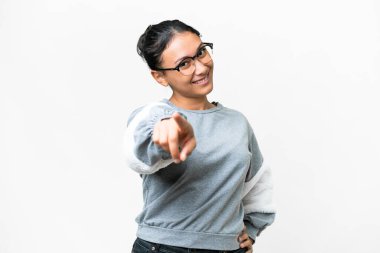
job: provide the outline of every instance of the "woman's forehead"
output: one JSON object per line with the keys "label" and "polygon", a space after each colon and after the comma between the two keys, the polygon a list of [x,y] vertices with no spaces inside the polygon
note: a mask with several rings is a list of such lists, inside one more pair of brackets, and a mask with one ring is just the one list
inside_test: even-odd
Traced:
{"label": "woman's forehead", "polygon": [[179,33],[175,34],[171,41],[169,43],[166,49],[163,51],[162,56],[162,63],[174,63],[176,60],[186,56],[193,56],[201,43],[201,39],[196,34],[189,32],[182,32],[184,33]]}

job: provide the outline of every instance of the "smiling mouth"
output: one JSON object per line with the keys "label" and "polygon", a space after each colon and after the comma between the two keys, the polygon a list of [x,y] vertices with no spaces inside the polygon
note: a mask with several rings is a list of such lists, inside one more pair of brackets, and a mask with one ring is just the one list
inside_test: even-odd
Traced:
{"label": "smiling mouth", "polygon": [[192,82],[192,84],[201,85],[207,84],[209,81],[209,75],[208,73],[205,77],[199,80]]}

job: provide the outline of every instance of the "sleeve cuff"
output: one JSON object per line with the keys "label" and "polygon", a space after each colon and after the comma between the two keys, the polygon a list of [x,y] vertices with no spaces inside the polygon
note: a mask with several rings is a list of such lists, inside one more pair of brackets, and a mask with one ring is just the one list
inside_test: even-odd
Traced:
{"label": "sleeve cuff", "polygon": [[246,225],[247,232],[250,238],[254,240],[255,243],[256,239],[256,238],[259,234],[259,229],[255,228],[253,225],[248,222],[245,222],[245,227]]}

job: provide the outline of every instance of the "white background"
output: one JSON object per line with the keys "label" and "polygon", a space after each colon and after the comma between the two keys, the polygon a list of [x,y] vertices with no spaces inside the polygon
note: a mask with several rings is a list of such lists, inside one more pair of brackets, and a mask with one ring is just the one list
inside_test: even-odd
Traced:
{"label": "white background", "polygon": [[269,161],[273,168],[278,214],[275,223],[258,238],[254,252],[280,252],[293,253],[340,252],[351,253],[378,252],[380,245],[380,205],[379,201],[380,153],[379,87],[380,83],[380,2],[375,0],[346,1],[330,0],[308,1],[303,0],[233,1],[172,1],[71,0],[0,0],[0,253],[43,252],[130,252],[136,230],[135,219],[142,207],[141,182],[139,175],[126,167],[122,154],[122,136],[128,115],[134,108],[170,95],[169,91],[154,82],[145,64],[136,53],[137,39],[147,26],[168,19],[179,19],[193,26],[202,33],[204,41],[214,42],[215,52],[214,90],[209,99],[241,111],[250,119],[265,158]]}

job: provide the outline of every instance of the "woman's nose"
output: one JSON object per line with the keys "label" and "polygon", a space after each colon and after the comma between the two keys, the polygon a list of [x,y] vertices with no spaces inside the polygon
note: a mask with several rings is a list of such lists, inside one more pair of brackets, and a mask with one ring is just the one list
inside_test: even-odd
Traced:
{"label": "woman's nose", "polygon": [[209,67],[202,63],[197,59],[194,60],[195,68],[195,75],[202,75],[202,74],[207,72]]}

